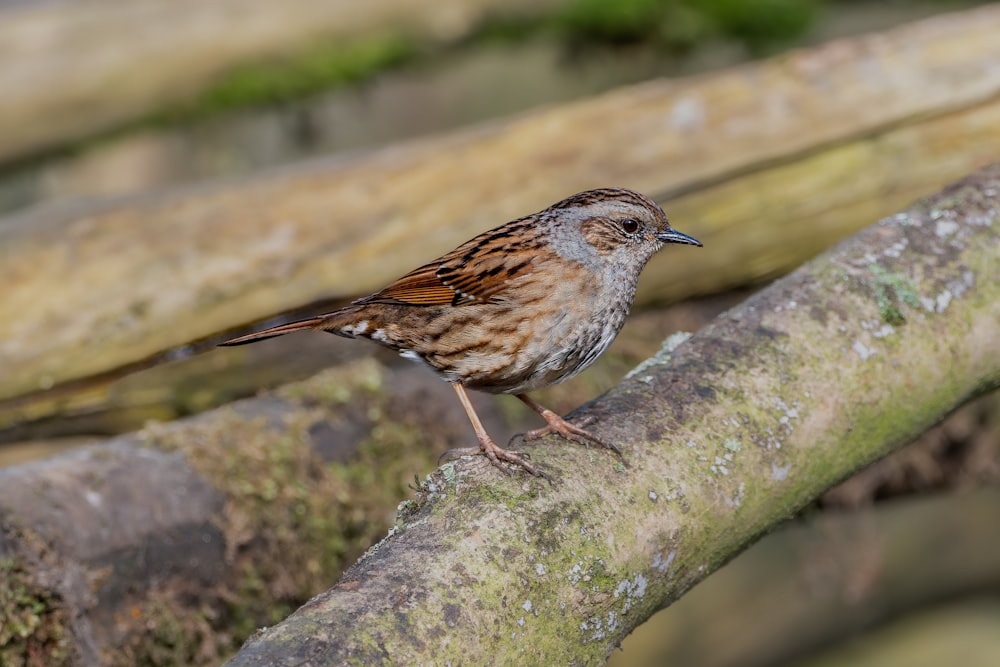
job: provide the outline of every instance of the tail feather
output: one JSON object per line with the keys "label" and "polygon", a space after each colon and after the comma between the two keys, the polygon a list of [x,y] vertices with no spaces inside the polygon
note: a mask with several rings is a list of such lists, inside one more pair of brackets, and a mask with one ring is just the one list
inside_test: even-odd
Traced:
{"label": "tail feather", "polygon": [[298,331],[318,329],[324,325],[326,318],[324,315],[292,322],[270,328],[254,333],[249,334],[225,341],[218,344],[220,346],[237,346],[251,343],[271,338]]}

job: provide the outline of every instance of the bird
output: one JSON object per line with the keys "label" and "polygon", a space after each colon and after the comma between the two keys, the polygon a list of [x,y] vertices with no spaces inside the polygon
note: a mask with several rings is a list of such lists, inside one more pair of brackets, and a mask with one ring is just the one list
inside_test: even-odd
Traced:
{"label": "bird", "polygon": [[304,330],[318,330],[344,337],[371,340],[425,366],[452,386],[472,425],[479,446],[449,450],[446,455],[484,454],[493,465],[512,475],[517,468],[551,481],[551,476],[527,460],[527,454],[499,447],[487,432],[470,400],[467,390],[514,395],[544,419],[548,425],[523,434],[528,441],[553,432],[579,444],[596,444],[623,456],[614,444],[605,442],[535,401],[527,393],[566,380],[590,366],[613,342],[630,311],[640,273],[650,258],[667,244],[703,245],[700,241],[671,227],[663,209],[649,197],[626,188],[600,188],[574,194],[536,213],[522,217],[485,232],[399,278],[381,290],[334,311],[224,341],[221,346],[242,345]]}

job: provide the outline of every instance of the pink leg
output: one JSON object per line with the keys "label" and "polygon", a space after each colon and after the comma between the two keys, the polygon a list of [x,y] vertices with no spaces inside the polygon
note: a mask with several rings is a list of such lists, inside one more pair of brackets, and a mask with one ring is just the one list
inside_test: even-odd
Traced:
{"label": "pink leg", "polygon": [[612,451],[625,460],[620,450],[614,444],[603,441],[582,428],[569,423],[560,416],[542,405],[526,394],[515,394],[518,398],[541,416],[547,422],[547,426],[524,433],[525,440],[535,439],[554,432],[569,440],[582,444],[597,444]]}
{"label": "pink leg", "polygon": [[482,453],[488,458],[493,465],[508,473],[513,474],[500,461],[504,461],[521,467],[533,475],[551,480],[549,476],[525,460],[526,454],[504,449],[496,445],[481,422],[468,396],[465,388],[461,384],[453,383],[452,385],[473,426],[479,444],[479,448],[461,448],[449,450],[443,454],[441,458],[451,458],[457,456]]}

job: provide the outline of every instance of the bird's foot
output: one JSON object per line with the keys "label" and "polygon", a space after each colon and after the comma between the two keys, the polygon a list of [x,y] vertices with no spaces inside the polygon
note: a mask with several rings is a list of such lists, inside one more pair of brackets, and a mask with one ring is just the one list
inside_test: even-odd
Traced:
{"label": "bird's foot", "polygon": [[527,453],[510,450],[499,447],[490,439],[481,440],[479,447],[456,448],[445,451],[438,459],[439,464],[445,460],[450,460],[464,456],[481,454],[487,457],[490,463],[508,475],[513,476],[513,471],[506,463],[522,468],[531,475],[545,479],[551,483],[552,479],[549,475],[527,461],[530,457]]}
{"label": "bird's foot", "polygon": [[594,444],[610,450],[616,454],[624,464],[628,465],[627,461],[618,447],[612,443],[604,441],[583,428],[570,423],[554,412],[545,408],[537,411],[547,422],[546,426],[526,432],[523,436],[525,440],[532,440],[540,438],[551,433],[556,433],[564,438],[582,445],[589,445]]}

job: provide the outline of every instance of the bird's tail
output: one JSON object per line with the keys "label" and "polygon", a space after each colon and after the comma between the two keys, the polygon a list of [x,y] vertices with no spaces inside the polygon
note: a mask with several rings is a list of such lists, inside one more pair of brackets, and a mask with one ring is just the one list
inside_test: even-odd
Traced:
{"label": "bird's tail", "polygon": [[219,343],[220,346],[235,346],[247,344],[271,338],[298,331],[318,329],[323,327],[327,319],[325,316],[318,316],[269,328],[258,332],[245,335]]}

